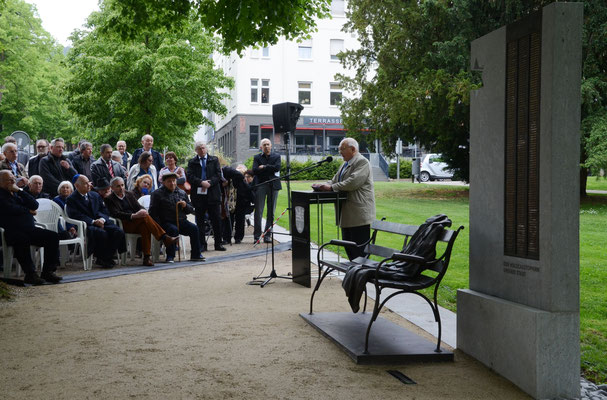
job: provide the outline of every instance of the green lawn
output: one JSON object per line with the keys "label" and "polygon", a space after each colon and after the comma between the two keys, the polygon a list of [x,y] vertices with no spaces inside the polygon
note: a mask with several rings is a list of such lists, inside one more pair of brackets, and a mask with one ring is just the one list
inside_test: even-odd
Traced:
{"label": "green lawn", "polygon": [[[607,237],[607,195],[591,195],[582,202],[580,213],[580,265],[581,335],[582,369],[585,377],[597,383],[607,382],[607,298],[605,288],[607,284],[607,266],[604,255],[605,241]],[[404,182],[377,182],[375,187],[377,214],[377,218],[386,217],[391,221],[412,224],[421,224],[430,216],[441,213],[447,214],[453,222],[454,229],[462,224],[466,228],[460,233],[454,248],[449,270],[442,282],[439,298],[441,305],[456,312],[456,290],[468,287],[469,234],[468,229],[468,188],[462,187],[415,184]],[[337,230],[332,207],[325,207],[323,218],[324,237],[326,241],[334,237]],[[277,207],[277,216],[287,207],[286,190],[281,190]],[[318,236],[315,209],[313,206],[311,238],[314,242]],[[292,182],[291,190],[310,190],[310,182]],[[387,238],[378,237],[378,242],[394,248],[399,248],[403,245]],[[287,213],[278,224],[288,227]]]}
{"label": "green lawn", "polygon": [[595,176],[591,177],[588,177],[587,182],[587,189],[594,190],[607,190],[607,179],[599,177],[593,177]]}

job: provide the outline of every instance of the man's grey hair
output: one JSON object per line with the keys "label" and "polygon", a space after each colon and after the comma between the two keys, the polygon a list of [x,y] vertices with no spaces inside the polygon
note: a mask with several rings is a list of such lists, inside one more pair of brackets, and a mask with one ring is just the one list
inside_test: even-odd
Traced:
{"label": "man's grey hair", "polygon": [[146,134],[141,137],[141,141],[142,141],[148,136],[153,139],[153,136],[149,134]]}
{"label": "man's grey hair", "polygon": [[57,190],[58,194],[60,192],[63,186],[69,186],[73,192],[74,188],[73,185],[71,182],[66,180],[59,183]]}
{"label": "man's grey hair", "polygon": [[39,175],[32,175],[29,179],[30,184],[32,181],[33,183],[33,181],[38,179],[43,182],[43,178]]}
{"label": "man's grey hair", "polygon": [[59,142],[65,143],[65,140],[63,138],[59,137],[60,138],[54,138],[51,142],[51,146],[55,146],[56,143]]}
{"label": "man's grey hair", "polygon": [[91,147],[92,149],[92,144],[90,142],[86,141],[82,141],[79,146],[80,152],[81,152],[85,151],[87,147]]}
{"label": "man's grey hair", "polygon": [[262,146],[264,142],[270,142],[268,143],[272,144],[271,140],[267,138],[265,138],[260,141],[260,146]]}
{"label": "man's grey hair", "polygon": [[118,150],[114,150],[112,153],[112,158],[115,157],[117,157],[122,160],[122,155]]}
{"label": "man's grey hair", "polygon": [[13,148],[18,149],[15,143],[7,142],[2,145],[2,153],[3,153],[9,149],[9,148]]}
{"label": "man's grey hair", "polygon": [[340,147],[342,143],[343,144],[344,144],[355,149],[356,152],[359,152],[359,146],[358,142],[353,138],[347,137],[340,142]]}
{"label": "man's grey hair", "polygon": [[49,143],[48,142],[46,139],[39,139],[36,141],[36,145],[37,145],[41,142],[45,142],[44,143],[47,147]]}
{"label": "man's grey hair", "polygon": [[100,147],[100,153],[104,153],[109,147],[111,150],[112,146],[108,144],[102,144]]}
{"label": "man's grey hair", "polygon": [[121,181],[123,183],[124,183],[124,179],[120,177],[115,177],[110,180],[110,187],[113,187],[116,182]]}
{"label": "man's grey hair", "polygon": [[195,149],[199,148],[201,145],[205,145],[206,147],[206,142],[204,141],[196,141],[195,144]]}
{"label": "man's grey hair", "polygon": [[6,136],[4,140],[5,143],[14,143],[18,142],[16,140],[13,136],[9,135],[10,136]]}

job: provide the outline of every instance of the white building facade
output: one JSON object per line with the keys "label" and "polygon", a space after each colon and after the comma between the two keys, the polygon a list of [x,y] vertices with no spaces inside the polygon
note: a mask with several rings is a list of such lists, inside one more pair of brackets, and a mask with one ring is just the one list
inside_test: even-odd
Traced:
{"label": "white building facade", "polygon": [[304,106],[295,132],[290,135],[290,153],[294,155],[307,155],[318,156],[336,154],[339,142],[345,136],[339,106],[343,93],[335,77],[336,73],[346,73],[336,56],[341,50],[360,48],[355,35],[341,31],[345,21],[345,1],[332,0],[332,19],[317,20],[318,31],[312,34],[310,39],[297,42],[281,39],[276,45],[257,49],[248,48],[241,58],[235,52],[229,56],[217,56],[216,62],[226,75],[234,79],[235,86],[230,92],[230,98],[224,101],[228,111],[225,117],[210,115],[217,128],[203,127],[195,139],[205,140],[234,162],[240,163],[258,152],[261,139],[270,137],[276,150],[285,154],[285,135],[273,132],[272,105],[287,102],[298,103]]}

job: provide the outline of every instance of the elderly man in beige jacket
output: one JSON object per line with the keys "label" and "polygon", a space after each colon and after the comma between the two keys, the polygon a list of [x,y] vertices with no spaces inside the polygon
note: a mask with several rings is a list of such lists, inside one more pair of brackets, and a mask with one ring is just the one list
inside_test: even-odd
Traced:
{"label": "elderly man in beige jacket", "polygon": [[[344,138],[339,144],[339,151],[344,159],[344,163],[329,183],[311,185],[316,191],[335,191],[347,193],[347,200],[341,207],[340,224],[343,240],[352,241],[360,245],[369,240],[370,236],[370,224],[375,218],[375,208],[374,185],[369,161],[359,153],[359,144],[354,138]],[[363,255],[363,246],[355,248],[345,248],[350,260]]]}

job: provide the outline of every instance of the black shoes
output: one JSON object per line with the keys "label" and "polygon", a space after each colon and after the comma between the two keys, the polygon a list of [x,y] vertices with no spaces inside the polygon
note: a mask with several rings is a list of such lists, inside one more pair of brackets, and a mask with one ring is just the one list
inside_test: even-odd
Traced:
{"label": "black shoes", "polygon": [[166,261],[164,262],[169,263],[174,263],[174,257],[167,256],[166,259]]}
{"label": "black shoes", "polygon": [[26,274],[24,278],[24,284],[27,284],[36,286],[45,284],[45,280],[41,279],[38,275],[38,274],[34,272],[35,273],[30,274]]}
{"label": "black shoes", "polygon": [[56,275],[55,272],[42,272],[41,277],[44,280],[50,283],[55,284],[59,283],[63,278],[59,276]]}
{"label": "black shoes", "polygon": [[241,240],[236,240],[235,238],[234,244],[239,244],[243,241]]}
{"label": "black shoes", "polygon": [[217,251],[225,251],[227,250],[224,246],[220,245],[217,245],[213,248]]}
{"label": "black shoes", "polygon": [[114,267],[115,266],[115,262],[114,261],[110,259],[106,260],[106,259],[97,258],[96,263],[96,265],[102,268],[106,269],[110,269]]}
{"label": "black shoes", "polygon": [[202,255],[197,255],[199,256],[192,255],[190,259],[190,261],[205,261],[205,257]]}

